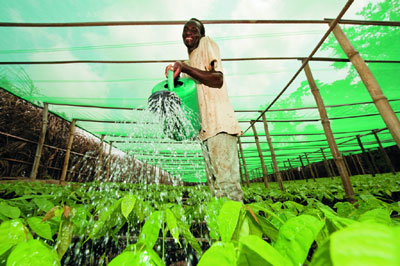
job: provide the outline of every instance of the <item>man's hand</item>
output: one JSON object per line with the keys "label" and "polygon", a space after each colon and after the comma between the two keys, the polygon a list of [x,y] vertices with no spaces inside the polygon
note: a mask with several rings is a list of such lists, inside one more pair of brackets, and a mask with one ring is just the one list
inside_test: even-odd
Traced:
{"label": "man's hand", "polygon": [[168,79],[168,71],[170,70],[174,71],[174,79],[175,79],[179,76],[182,71],[182,62],[178,61],[177,61],[173,64],[175,65],[171,65],[171,64],[166,67],[165,71],[165,75]]}

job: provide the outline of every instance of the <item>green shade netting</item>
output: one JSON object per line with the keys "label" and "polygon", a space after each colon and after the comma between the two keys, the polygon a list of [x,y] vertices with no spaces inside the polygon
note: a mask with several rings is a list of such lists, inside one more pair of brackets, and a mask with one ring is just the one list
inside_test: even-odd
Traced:
{"label": "green shade netting", "polygon": [[[50,103],[50,111],[69,121],[78,119],[77,126],[95,136],[106,135],[105,140],[121,151],[161,168],[190,182],[205,181],[204,161],[200,145],[194,141],[177,142],[162,137],[163,133],[152,116],[145,111],[152,88],[162,80],[166,63],[140,63],[134,64],[57,64],[0,66],[0,87],[40,107],[45,102]],[[40,1],[8,1],[0,11],[0,21],[9,22],[145,21],[157,21],[186,20],[191,17],[207,20],[230,19],[320,19],[336,17],[347,1],[287,0],[283,1],[251,1],[244,5],[241,1],[202,1],[189,7],[183,2],[172,11],[165,1],[128,2],[88,1],[71,6],[64,2]],[[182,25],[154,25],[150,26],[38,28],[20,27],[1,27],[0,62],[24,61],[101,60],[174,60],[188,58],[180,37]],[[310,67],[324,101],[332,130],[340,151],[344,155],[361,153],[355,136],[359,134],[366,149],[377,149],[377,142],[370,130],[387,128],[351,63],[311,61]],[[332,158],[316,106],[303,71],[266,114],[279,168],[283,169],[289,159],[293,167],[301,166],[299,157],[307,153],[310,163],[322,160],[321,147],[328,159]],[[260,169],[260,161],[249,121],[256,119],[285,86],[302,64],[300,60],[283,60],[259,61],[224,61],[223,65],[230,99],[245,135],[241,139],[248,170]],[[288,57],[307,57],[326,31],[328,25],[320,24],[206,24],[206,33],[220,45],[221,58]],[[341,25],[345,32],[365,60],[400,60],[400,41],[399,26],[382,26]],[[344,19],[400,21],[399,1],[370,1],[356,2],[345,15]],[[400,65],[396,63],[367,63],[397,115],[400,111]],[[331,34],[314,57],[326,57],[347,58]],[[273,173],[270,154],[262,122],[257,122],[256,126],[264,159],[269,173]],[[387,129],[377,133],[384,148],[396,144]]]}

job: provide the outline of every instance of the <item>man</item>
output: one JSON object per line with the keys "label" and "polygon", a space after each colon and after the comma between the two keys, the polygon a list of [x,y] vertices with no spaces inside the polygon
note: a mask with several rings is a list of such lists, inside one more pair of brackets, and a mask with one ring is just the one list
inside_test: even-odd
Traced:
{"label": "man", "polygon": [[237,147],[237,136],[243,134],[236,119],[233,108],[229,101],[226,85],[224,78],[219,49],[216,43],[210,38],[205,36],[205,31],[204,26],[201,21],[193,18],[185,23],[182,35],[183,41],[188,50],[189,60],[184,62],[178,61],[173,64],[166,67],[166,77],[169,69],[174,71],[174,78],[177,78],[182,72],[185,77],[190,77],[196,81],[198,97],[202,126],[199,136],[203,143],[202,148],[206,163],[206,167],[208,183],[212,194],[218,197],[227,197],[233,200],[242,201],[243,197],[243,193],[240,184],[239,165]]}

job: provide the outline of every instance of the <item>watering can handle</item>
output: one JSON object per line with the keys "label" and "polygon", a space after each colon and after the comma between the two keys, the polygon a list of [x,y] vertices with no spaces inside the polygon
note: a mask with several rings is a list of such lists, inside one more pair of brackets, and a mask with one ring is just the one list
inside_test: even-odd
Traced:
{"label": "watering can handle", "polygon": [[170,70],[168,70],[168,89],[169,91],[173,91],[174,87],[174,71]]}

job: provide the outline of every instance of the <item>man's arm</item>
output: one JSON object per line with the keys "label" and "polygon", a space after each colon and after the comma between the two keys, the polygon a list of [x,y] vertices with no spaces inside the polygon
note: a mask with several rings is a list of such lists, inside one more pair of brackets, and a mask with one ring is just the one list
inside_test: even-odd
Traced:
{"label": "man's arm", "polygon": [[183,62],[179,61],[175,62],[173,66],[171,65],[167,66],[166,71],[166,77],[169,69],[174,71],[174,78],[178,77],[181,72],[185,73],[207,86],[215,88],[221,88],[223,84],[223,73],[219,71],[215,71],[215,70],[212,63],[212,67],[213,67],[211,71],[205,71],[192,67],[187,64]]}

